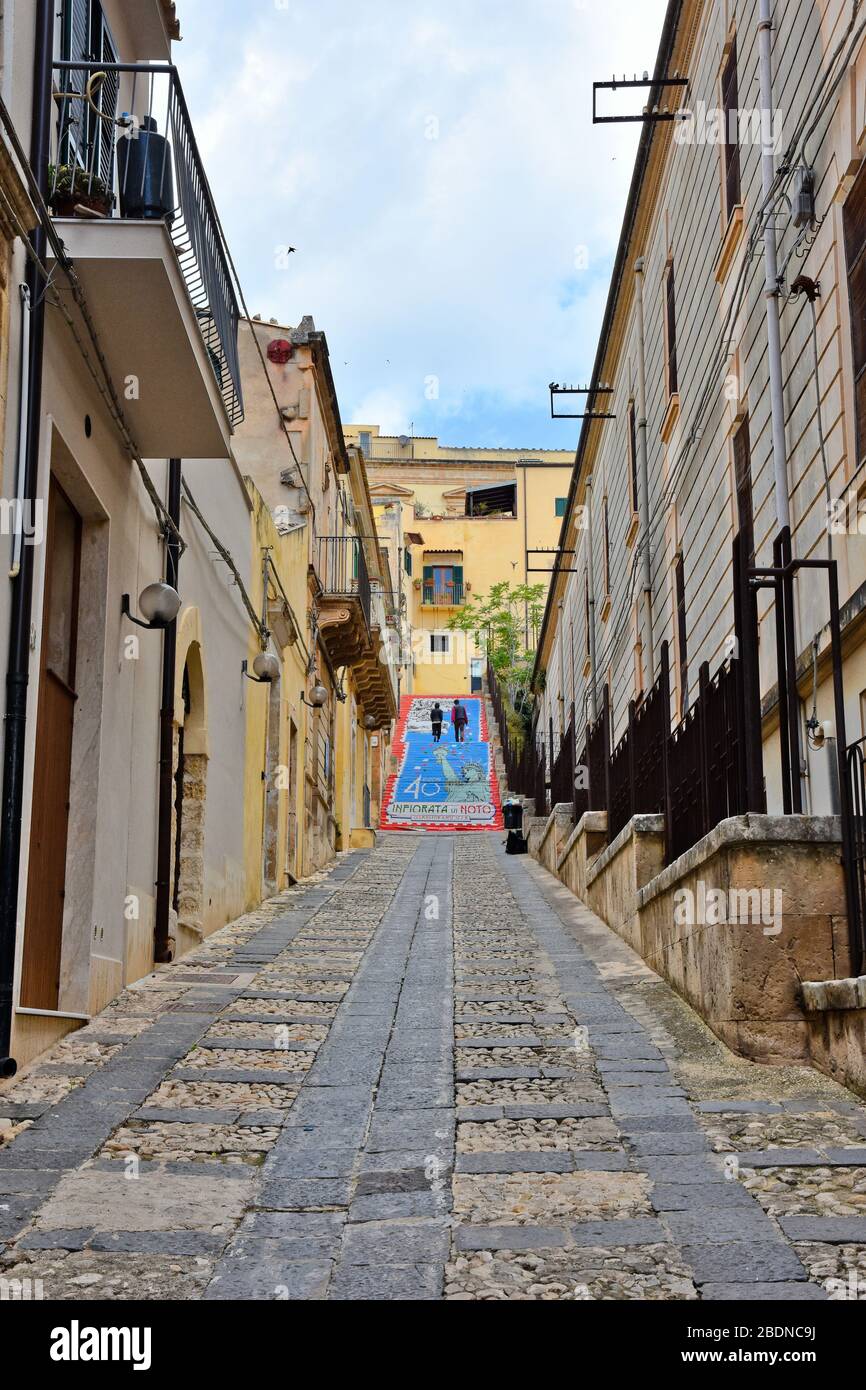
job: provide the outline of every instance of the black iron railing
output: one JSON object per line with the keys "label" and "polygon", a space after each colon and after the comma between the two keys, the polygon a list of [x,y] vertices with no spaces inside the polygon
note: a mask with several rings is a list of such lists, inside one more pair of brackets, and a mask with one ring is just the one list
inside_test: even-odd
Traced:
{"label": "black iron railing", "polygon": [[359,538],[350,536],[323,536],[318,539],[317,573],[324,595],[354,598],[360,602],[368,627],[371,622],[371,585],[362,543]]}
{"label": "black iron railing", "polygon": [[[550,780],[550,793],[551,809],[559,804],[568,803],[573,806],[575,788],[574,751],[574,737],[573,726],[574,708],[572,704],[568,726],[560,741],[559,749],[553,761]],[[552,739],[549,745],[553,748]]]}
{"label": "black iron railing", "polygon": [[228,417],[233,427],[244,418],[237,339],[239,312],[224,238],[175,66],[162,64],[84,63],[77,61],[55,63],[57,125],[49,200],[56,215],[93,215],[165,222]]}
{"label": "black iron railing", "polygon": [[670,731],[670,700],[668,648],[664,642],[661,653],[661,670],[658,679],[639,706],[632,700],[629,705],[627,730],[610,757],[610,800],[608,808],[608,837],[613,840],[635,814],[664,814],[666,803],[666,744]]}
{"label": "black iron railing", "polygon": [[853,948],[851,970],[859,974],[866,954],[866,765],[864,761],[864,740],[860,739],[847,748],[847,760],[851,823],[849,883],[849,914],[851,918],[850,931]]}
{"label": "black iron railing", "polygon": [[425,580],[423,584],[422,601],[424,605],[444,607],[462,605],[464,601],[464,587],[461,581],[448,584],[436,584]]}
{"label": "black iron railing", "polygon": [[[510,789],[535,799],[537,816],[549,813],[556,804],[571,803],[575,824],[586,811],[608,811],[607,839],[611,843],[636,814],[663,815],[667,863],[680,856],[723,819],[749,810],[743,774],[744,712],[741,663],[727,662],[712,679],[706,662],[701,668],[698,697],[683,720],[671,731],[669,658],[667,642],[662,645],[660,675],[639,706],[631,701],[627,728],[614,749],[610,747],[610,705],[608,687],[603,688],[601,713],[595,722],[587,724],[579,740],[573,704],[567,728],[558,742],[550,721],[543,741],[533,734],[517,758],[511,753],[507,736],[502,739]],[[507,727],[494,673],[488,669],[488,681],[500,730]],[[864,824],[861,857],[864,912],[866,917],[866,828]],[[861,801],[866,813],[866,784]]]}

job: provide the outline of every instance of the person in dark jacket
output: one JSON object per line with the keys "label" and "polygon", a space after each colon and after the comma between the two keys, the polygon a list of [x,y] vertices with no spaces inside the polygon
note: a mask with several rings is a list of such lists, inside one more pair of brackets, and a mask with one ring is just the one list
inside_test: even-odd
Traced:
{"label": "person in dark jacket", "polygon": [[456,742],[461,742],[465,741],[465,730],[468,723],[468,714],[464,705],[457,699],[455,699],[452,707],[451,716],[451,721],[454,728]]}
{"label": "person in dark jacket", "polygon": [[444,717],[444,713],[438,701],[436,701],[430,711],[433,740],[438,743],[441,739],[442,727]]}

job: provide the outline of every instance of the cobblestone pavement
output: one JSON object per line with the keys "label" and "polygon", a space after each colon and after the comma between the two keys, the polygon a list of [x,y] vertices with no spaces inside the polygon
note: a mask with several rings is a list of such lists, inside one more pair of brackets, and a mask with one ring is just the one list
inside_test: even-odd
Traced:
{"label": "cobblestone pavement", "polygon": [[825,1077],[804,1068],[766,1068],[735,1058],[634,953],[537,864],[504,856],[498,835],[385,835],[374,852],[349,854],[313,884],[289,891],[210,938],[198,950],[140,982],[0,1094],[0,1297],[11,1297],[25,1278],[45,1299],[817,1299],[866,1295],[866,1106]]}

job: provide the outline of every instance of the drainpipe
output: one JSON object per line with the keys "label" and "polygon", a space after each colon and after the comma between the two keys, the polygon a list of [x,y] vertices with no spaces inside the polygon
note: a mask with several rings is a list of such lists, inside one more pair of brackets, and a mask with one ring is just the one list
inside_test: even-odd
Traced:
{"label": "drainpipe", "polygon": [[559,600],[558,607],[559,660],[560,674],[560,689],[558,698],[560,727],[560,737],[564,737],[565,727],[564,715],[565,709],[565,666],[564,643],[565,636],[564,627],[564,602]]}
{"label": "drainpipe", "polygon": [[[763,235],[764,251],[765,289],[772,428],[774,492],[778,525],[780,529],[790,527],[790,516],[780,335],[779,294],[776,237],[772,209],[765,206]],[[775,175],[773,147],[769,132],[772,128],[773,93],[771,53],[772,25],[770,14],[770,0],[760,0],[758,32],[759,52],[760,103],[762,119],[762,195],[765,202],[769,197]]]}
{"label": "drainpipe", "polygon": [[587,530],[587,550],[589,602],[589,632],[590,676],[590,702],[591,720],[594,724],[598,717],[596,669],[595,604],[594,559],[593,534],[593,507],[592,498],[593,480],[591,474],[587,479],[585,487],[588,525]]}
{"label": "drainpipe", "polygon": [[[177,618],[164,629],[161,691],[156,894],[154,929],[154,963],[166,963],[172,960],[174,954],[169,934],[172,876],[172,831],[174,788],[174,702],[176,678]],[[171,458],[168,471],[167,511],[175,527],[180,529],[181,459]],[[169,531],[166,543],[166,582],[176,589],[178,585],[179,545],[176,531]]]}
{"label": "drainpipe", "polygon": [[635,280],[638,329],[638,413],[637,424],[638,466],[639,543],[642,561],[645,620],[644,624],[647,648],[649,683],[650,689],[655,681],[655,658],[653,634],[651,549],[650,544],[647,421],[645,353],[644,298],[644,260],[642,256],[635,262]]}
{"label": "drainpipe", "polygon": [[25,539],[24,530],[25,513],[24,508],[24,491],[26,472],[27,448],[26,421],[30,391],[29,376],[29,360],[32,304],[28,284],[20,284],[21,323],[20,366],[18,421],[18,443],[16,467],[15,498],[17,521],[13,535],[12,559],[8,575],[10,580],[17,579],[21,568],[21,557]]}
{"label": "drainpipe", "polygon": [[[11,582],[11,605],[4,730],[2,801],[0,808],[0,1077],[14,1076],[18,1065],[10,1055],[17,923],[19,904],[21,835],[25,765],[25,742],[35,548],[25,544],[21,549],[20,568]],[[21,364],[28,381],[26,415],[20,426],[27,432],[24,452],[25,468],[21,492],[24,513],[36,503],[40,444],[45,309],[42,276],[29,258],[24,275],[30,302],[30,329],[27,362]],[[36,0],[34,78],[30,162],[40,191],[47,199],[51,122],[51,98],[55,0]],[[38,257],[44,262],[46,251],[46,230],[38,223],[32,239]]]}

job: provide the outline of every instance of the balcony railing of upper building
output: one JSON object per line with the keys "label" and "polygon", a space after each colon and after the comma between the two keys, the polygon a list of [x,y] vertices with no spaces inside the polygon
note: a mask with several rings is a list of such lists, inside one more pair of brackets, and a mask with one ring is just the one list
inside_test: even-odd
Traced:
{"label": "balcony railing of upper building", "polygon": [[362,544],[357,536],[323,536],[318,538],[318,556],[317,571],[324,597],[335,597],[356,598],[360,603],[368,628],[371,626],[371,583]]}
{"label": "balcony railing of upper building", "polygon": [[464,602],[464,584],[460,581],[454,581],[450,583],[439,583],[424,581],[422,591],[422,602],[424,606],[443,607],[461,606]]}
{"label": "balcony railing of upper building", "polygon": [[163,221],[166,225],[230,423],[235,426],[244,418],[237,342],[239,312],[225,243],[176,68],[170,64],[86,63],[76,60],[55,63],[56,144],[48,198],[55,215]]}

